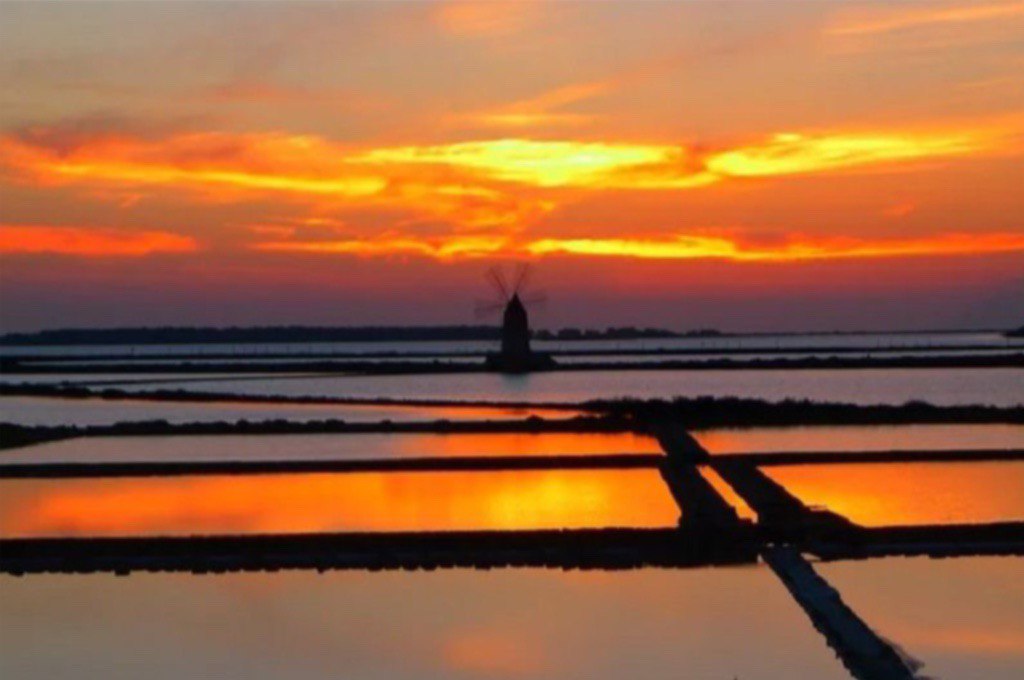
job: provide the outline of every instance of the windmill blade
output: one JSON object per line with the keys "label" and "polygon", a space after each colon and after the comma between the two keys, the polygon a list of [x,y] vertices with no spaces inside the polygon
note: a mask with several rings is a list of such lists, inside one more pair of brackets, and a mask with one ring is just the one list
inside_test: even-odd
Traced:
{"label": "windmill blade", "polygon": [[525,262],[518,264],[512,292],[515,294],[522,294],[530,279],[532,271],[530,263]]}
{"label": "windmill blade", "polygon": [[495,314],[503,308],[507,304],[503,301],[491,301],[477,300],[474,305],[474,318],[479,319],[485,318]]}
{"label": "windmill blade", "polygon": [[486,274],[487,278],[501,298],[505,302],[511,298],[510,290],[500,269],[496,267],[491,267]]}

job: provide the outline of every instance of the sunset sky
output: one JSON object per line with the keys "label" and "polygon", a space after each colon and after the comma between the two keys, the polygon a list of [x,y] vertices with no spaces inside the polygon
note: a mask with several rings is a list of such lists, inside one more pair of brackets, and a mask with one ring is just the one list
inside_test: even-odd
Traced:
{"label": "sunset sky", "polygon": [[733,331],[1011,327],[1024,324],[1024,0],[859,3],[822,0],[818,2],[650,2],[16,3],[0,5],[0,331],[75,326],[473,323],[473,301],[489,295],[483,275],[492,266],[529,261],[550,302],[536,314],[539,327],[651,325],[683,330],[708,326]]}

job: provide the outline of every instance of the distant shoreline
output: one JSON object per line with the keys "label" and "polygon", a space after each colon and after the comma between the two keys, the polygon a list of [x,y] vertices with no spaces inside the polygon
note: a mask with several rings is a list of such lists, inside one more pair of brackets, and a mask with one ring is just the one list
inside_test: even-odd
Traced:
{"label": "distant shoreline", "polygon": [[[438,326],[351,326],[180,327],[101,328],[91,329],[60,329],[0,334],[0,347],[133,345],[314,344],[322,343],[439,342],[492,341],[500,337],[500,327],[476,325],[442,325]],[[794,337],[832,337],[878,335],[957,335],[981,333],[996,333],[1010,337],[1019,332],[1006,329],[958,329],[822,331],[738,332],[703,329],[676,331],[662,328],[610,327],[605,329],[565,328],[557,330],[536,329],[532,334],[533,340],[565,342],[608,340],[704,339]]]}
{"label": "distant shoreline", "polygon": [[[104,375],[190,374],[203,375],[252,375],[287,374],[307,377],[356,375],[371,376],[443,374],[495,373],[482,362],[431,360],[413,361],[337,360],[254,362],[200,362],[156,363],[134,362],[118,363],[58,361],[45,362],[37,357],[26,359],[9,357],[0,360],[0,373],[11,375],[97,374]],[[660,361],[607,362],[603,361],[557,363],[534,373],[600,371],[653,371],[676,370],[701,371],[720,370],[818,370],[899,368],[904,369],[967,368],[1024,368],[1024,354],[1019,347],[1009,347],[1002,351],[985,354],[943,354],[939,352],[921,355],[871,356],[817,356],[798,358],[774,358],[668,359]]]}

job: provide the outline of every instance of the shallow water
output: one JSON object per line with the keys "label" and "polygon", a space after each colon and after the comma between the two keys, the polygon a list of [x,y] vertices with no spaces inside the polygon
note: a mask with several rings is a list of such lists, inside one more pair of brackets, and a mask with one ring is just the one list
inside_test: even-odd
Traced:
{"label": "shallow water", "polygon": [[102,425],[149,420],[165,420],[171,423],[259,421],[277,419],[303,422],[334,419],[350,422],[377,422],[388,420],[395,422],[450,420],[488,420],[519,419],[535,416],[546,418],[566,418],[578,415],[577,411],[463,406],[442,406],[303,404],[284,404],[229,402],[163,402],[135,400],[69,399],[43,397],[0,397],[0,422],[10,422],[25,425]]}
{"label": "shallow water", "polygon": [[71,576],[0,577],[0,675],[6,678],[76,677],[85,680],[179,680],[186,677],[307,678],[341,677],[404,680],[523,678],[573,680],[659,679],[663,678],[789,680],[800,677],[827,680],[849,678],[798,607],[766,569],[749,568],[678,571],[588,572],[525,570],[406,572],[292,572],[206,576],[154,574]]}
{"label": "shallow water", "polygon": [[662,451],[653,438],[627,433],[478,433],[456,434],[416,433],[355,433],[347,434],[169,436],[133,437],[91,437],[52,442],[0,452],[0,461],[7,464],[77,462],[232,461],[324,459],[328,460],[515,455],[520,456],[574,455],[613,453],[654,453]]}
{"label": "shallow water", "polygon": [[389,531],[495,530],[624,527],[666,527],[675,525],[680,513],[657,472],[650,470],[561,470],[557,471],[298,474],[102,479],[0,480],[0,537],[54,536],[102,536]]}
{"label": "shallow water", "polygon": [[[576,403],[587,400],[623,397],[658,398],[713,396],[730,396],[773,400],[795,399],[862,404],[901,404],[914,399],[941,405],[983,404],[1009,406],[1024,404],[1024,369],[1006,368],[1002,369],[920,369],[692,371],[570,371],[511,376],[485,373],[393,376],[338,376],[268,377],[240,380],[204,379],[200,381],[160,383],[159,388],[261,395],[415,399],[433,399]],[[133,383],[122,388],[132,390],[152,390],[154,386]]]}
{"label": "shallow water", "polygon": [[895,558],[865,561],[819,564],[814,567],[840,591],[845,601],[880,634],[896,642],[907,652],[925,663],[922,673],[930,677],[949,679],[1015,680],[1021,677],[1024,666],[1024,559],[1012,557],[978,557],[935,560],[926,558]]}
{"label": "shallow water", "polygon": [[826,508],[864,526],[939,524],[964,524],[1024,520],[1024,462],[978,462],[962,463],[842,464],[822,466],[787,466],[764,468],[765,473],[807,504]]}
{"label": "shallow water", "polygon": [[940,424],[935,425],[861,426],[826,426],[703,430],[693,432],[694,437],[712,454],[778,452],[925,450],[975,449],[1024,449],[1024,425],[983,424],[979,425]]}

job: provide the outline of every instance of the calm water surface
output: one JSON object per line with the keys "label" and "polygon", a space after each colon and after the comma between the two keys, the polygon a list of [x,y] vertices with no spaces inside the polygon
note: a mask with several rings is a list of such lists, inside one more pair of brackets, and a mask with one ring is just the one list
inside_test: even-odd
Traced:
{"label": "calm water surface", "polygon": [[299,474],[96,479],[0,480],[0,537],[156,535],[326,532],[335,531],[415,531],[613,527],[666,527],[675,525],[680,513],[657,472],[650,470],[562,470],[556,471]]}
{"label": "calm water surface", "polygon": [[1024,520],[1024,463],[1017,462],[863,464],[812,466],[786,466],[765,468],[765,472],[808,505],[825,507],[865,526],[959,523],[977,523]]}
{"label": "calm water surface", "polygon": [[290,572],[209,576],[136,574],[124,579],[105,575],[0,577],[0,676],[8,679],[47,678],[182,680],[191,677],[291,678],[297,680],[331,677],[402,680],[522,678],[526,679],[599,680],[683,678],[698,680],[793,680],[850,680],[783,586],[764,568],[678,571],[584,572],[525,570],[406,572]]}
{"label": "calm water surface", "polygon": [[923,675],[942,679],[1017,680],[1024,670],[1024,559],[1012,557],[933,559],[923,558],[897,558],[856,562],[818,564],[815,568],[841,592],[843,599],[879,633],[903,647],[905,651],[924,662]]}

